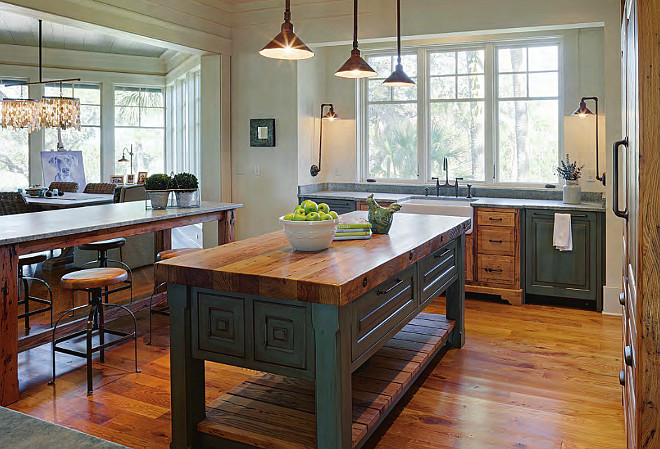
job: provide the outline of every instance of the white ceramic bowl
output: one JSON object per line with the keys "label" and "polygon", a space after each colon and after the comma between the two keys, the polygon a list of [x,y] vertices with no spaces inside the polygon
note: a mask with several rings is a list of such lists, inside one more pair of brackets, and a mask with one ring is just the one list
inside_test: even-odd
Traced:
{"label": "white ceramic bowl", "polygon": [[321,251],[329,247],[336,233],[336,227],[340,219],[320,221],[295,221],[285,220],[281,216],[279,220],[282,224],[286,238],[296,251]]}

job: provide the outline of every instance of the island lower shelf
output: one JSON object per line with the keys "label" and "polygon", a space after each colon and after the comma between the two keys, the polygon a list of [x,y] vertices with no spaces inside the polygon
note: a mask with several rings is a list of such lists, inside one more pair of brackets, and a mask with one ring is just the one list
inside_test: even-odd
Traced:
{"label": "island lower shelf", "polygon": [[[263,373],[255,375],[208,405],[205,419],[197,425],[202,447],[224,447],[221,443],[233,442],[239,445],[230,447],[251,447],[275,449],[316,449],[315,387],[313,382],[289,377]],[[454,322],[441,315],[421,313],[407,324],[352,374],[352,444],[354,448],[360,448],[433,359],[448,343]]]}

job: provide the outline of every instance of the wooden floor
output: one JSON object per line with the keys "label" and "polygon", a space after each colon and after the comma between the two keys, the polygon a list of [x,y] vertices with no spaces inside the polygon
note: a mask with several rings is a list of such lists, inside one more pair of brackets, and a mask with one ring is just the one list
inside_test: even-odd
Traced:
{"label": "wooden floor", "polygon": [[[449,350],[439,363],[431,365],[367,443],[366,447],[383,449],[448,448],[474,449],[493,448],[620,449],[625,447],[620,388],[617,375],[621,365],[620,346],[620,318],[603,316],[595,312],[531,305],[520,307],[468,299],[466,310],[466,346],[459,350]],[[95,364],[95,394],[90,398],[86,397],[84,360],[58,354],[56,387],[46,385],[50,375],[50,354],[47,346],[20,354],[21,400],[11,408],[132,447],[167,448],[169,443],[169,358],[166,317],[153,317],[158,326],[153,346],[146,346],[146,318],[143,314],[140,323],[143,333],[139,344],[141,374],[132,373],[132,345],[128,343],[110,350],[105,365]],[[207,363],[207,401],[211,401],[255,374],[247,370]],[[426,311],[443,314],[444,306],[440,298]]]}

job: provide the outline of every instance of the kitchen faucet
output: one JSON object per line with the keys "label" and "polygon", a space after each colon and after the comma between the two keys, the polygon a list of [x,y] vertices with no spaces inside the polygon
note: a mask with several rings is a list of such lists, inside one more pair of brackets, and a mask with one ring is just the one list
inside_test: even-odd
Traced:
{"label": "kitchen faucet", "polygon": [[444,188],[453,187],[455,188],[455,196],[458,197],[459,184],[458,181],[464,178],[455,178],[455,184],[453,185],[448,182],[448,158],[444,156],[443,161],[443,170],[445,173],[445,181],[444,185],[440,185],[439,177],[432,177],[432,180],[436,180],[436,196],[440,197],[440,187]]}

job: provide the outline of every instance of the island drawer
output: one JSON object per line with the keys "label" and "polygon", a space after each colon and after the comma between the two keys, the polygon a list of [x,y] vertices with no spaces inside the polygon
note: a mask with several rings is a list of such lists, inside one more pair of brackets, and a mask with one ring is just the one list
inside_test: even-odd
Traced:
{"label": "island drawer", "polygon": [[514,210],[503,209],[499,210],[495,209],[483,209],[479,208],[477,211],[477,218],[478,226],[483,226],[512,227],[516,227],[516,211]]}
{"label": "island drawer", "polygon": [[245,357],[246,353],[245,316],[245,302],[243,298],[210,293],[199,292],[197,297],[197,301],[193,301],[193,320],[196,324],[197,333],[196,335],[197,343],[196,347],[201,350],[224,355],[238,357]]}
{"label": "island drawer", "polygon": [[515,258],[508,256],[479,255],[477,263],[478,267],[477,268],[478,273],[477,276],[479,282],[484,282],[511,285],[515,283]]}
{"label": "island drawer", "polygon": [[376,344],[391,331],[395,329],[411,313],[416,309],[417,305],[415,290],[415,271],[414,266],[383,283],[354,302],[351,315],[352,337],[352,360],[355,360]]}
{"label": "island drawer", "polygon": [[422,294],[421,293],[420,303],[425,303],[435,298],[444,291],[458,273],[456,265],[457,261],[456,252],[457,248],[455,242],[451,242],[450,244],[443,247],[433,253],[420,261],[419,266],[420,272],[419,276]]}
{"label": "island drawer", "polygon": [[508,228],[484,226],[478,228],[478,254],[485,254],[515,256],[516,254],[516,228]]}

